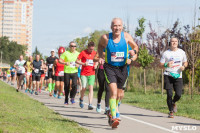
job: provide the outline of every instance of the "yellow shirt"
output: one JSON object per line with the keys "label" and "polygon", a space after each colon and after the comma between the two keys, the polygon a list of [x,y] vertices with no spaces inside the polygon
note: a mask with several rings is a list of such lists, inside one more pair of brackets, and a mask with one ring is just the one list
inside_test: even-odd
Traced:
{"label": "yellow shirt", "polygon": [[30,66],[30,64],[33,62],[27,61],[26,64],[27,68],[27,72],[32,72],[32,70]]}

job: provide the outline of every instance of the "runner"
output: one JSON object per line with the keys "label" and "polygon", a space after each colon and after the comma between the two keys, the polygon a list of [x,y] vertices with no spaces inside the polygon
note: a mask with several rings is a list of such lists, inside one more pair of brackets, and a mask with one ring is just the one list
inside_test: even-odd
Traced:
{"label": "runner", "polygon": [[[97,95],[97,105],[96,110],[97,112],[101,112],[101,100],[104,89],[106,91],[105,98],[105,110],[104,114],[107,114],[109,111],[110,110],[109,105],[109,94],[110,96],[109,91],[108,84],[107,84],[104,72],[103,64],[99,64],[99,66],[97,76],[99,85],[99,89]],[[97,53],[94,58],[94,62],[99,62],[99,58],[98,53]],[[105,52],[102,54],[104,55],[103,57],[105,60]]]}
{"label": "runner", "polygon": [[7,83],[11,82],[11,73],[10,69],[8,69],[6,70],[7,76]]}
{"label": "runner", "polygon": [[44,64],[44,65],[46,68],[45,77],[44,81],[45,87],[45,91],[49,90],[48,89],[48,68],[46,60]]}
{"label": "runner", "polygon": [[11,73],[11,85],[14,85],[15,83],[16,73],[16,71],[13,65],[10,69]]}
{"label": "runner", "polygon": [[[74,100],[77,90],[77,82],[78,76],[77,74],[79,65],[77,64],[76,63],[77,58],[79,54],[78,50],[77,52],[76,49],[76,43],[74,42],[70,42],[69,44],[70,50],[67,51],[63,53],[60,57],[59,61],[61,64],[65,64],[64,71],[64,84],[65,96],[65,100],[64,104],[67,105],[68,105],[69,100],[68,102],[69,91],[70,93],[70,98],[71,98],[70,102],[73,104],[75,104],[75,100]],[[70,78],[72,81],[72,88],[70,91]]]}
{"label": "runner", "polygon": [[32,78],[32,71],[31,66],[30,66],[33,61],[33,57],[31,56],[29,56],[29,60],[27,62],[26,60],[25,67],[27,72],[26,77],[26,84],[27,90],[26,88],[25,92],[29,92],[27,91],[31,92]]}
{"label": "runner", "polygon": [[116,118],[116,105],[118,105],[119,100],[116,100],[118,95],[118,89],[122,89],[124,85],[128,75],[127,69],[127,65],[128,63],[129,65],[133,58],[129,59],[127,58],[128,52],[128,44],[130,45],[133,50],[138,51],[138,47],[136,43],[133,40],[130,34],[126,33],[127,32],[122,32],[123,27],[123,23],[121,19],[119,18],[114,18],[111,23],[111,25],[112,33],[106,34],[101,37],[98,47],[99,59],[100,64],[104,64],[103,55],[103,51],[105,48],[105,59],[104,70],[106,77],[106,79],[109,85],[110,93],[109,106],[110,104],[111,118],[109,115],[109,124],[113,127],[111,128],[116,128],[119,124],[119,119]]}
{"label": "runner", "polygon": [[79,65],[78,70],[78,74],[77,87],[77,96],[81,95],[80,94],[81,89],[82,91],[82,85],[80,76],[82,67],[82,65]]}
{"label": "runner", "polygon": [[[43,59],[41,59],[42,65],[40,70],[41,74],[40,83],[39,92],[40,94],[43,87],[45,76],[47,71],[47,67],[46,64],[45,64]],[[46,87],[46,84],[45,85]]]}
{"label": "runner", "polygon": [[59,59],[55,56],[55,51],[53,48],[51,51],[51,56],[46,59],[47,64],[48,68],[48,78],[49,82],[48,82],[49,96],[52,96],[53,91],[55,87],[55,79],[53,78],[55,78],[52,74],[52,70],[53,64],[55,60],[55,59]]}
{"label": "runner", "polygon": [[40,60],[40,56],[41,55],[37,54],[34,61],[33,61],[31,65],[32,69],[32,82],[33,86],[31,94],[33,94],[36,87],[35,95],[38,95],[40,83],[41,70],[40,72],[42,64],[42,62]]}
{"label": "runner", "polygon": [[[178,39],[174,37],[170,39],[170,49],[169,49],[163,53],[160,62],[160,67],[165,69],[164,74],[164,89],[166,89],[167,93],[167,103],[169,111],[169,118],[173,118],[175,113],[177,112],[177,105],[175,104],[181,97],[183,85],[182,73],[188,65],[187,58],[185,52],[181,49],[178,48]],[[175,92],[175,94],[174,98],[173,95],[173,89]]]}
{"label": "runner", "polygon": [[82,65],[81,76],[82,87],[80,99],[79,98],[80,102],[79,104],[82,109],[84,107],[83,100],[86,89],[87,84],[88,82],[89,88],[89,102],[88,109],[91,110],[93,109],[92,103],[93,97],[93,87],[95,80],[95,68],[96,70],[98,63],[96,62],[95,64],[93,61],[94,56],[96,55],[96,51],[94,51],[94,46],[95,46],[94,42],[89,42],[88,44],[88,48],[80,53],[78,57],[76,62],[81,65]]}
{"label": "runner", "polygon": [[22,86],[22,81],[24,80],[25,72],[25,60],[23,60],[23,55],[20,55],[19,60],[16,60],[14,66],[16,68],[17,72],[17,87],[16,91],[18,92],[20,88],[23,89]]}
{"label": "runner", "polygon": [[[59,61],[59,59],[57,59],[54,61],[54,67],[52,68],[53,72],[53,74],[55,77],[55,79],[56,83],[54,92],[53,96],[58,98],[58,99],[61,99],[61,93],[63,92],[64,84],[64,64],[60,64]],[[60,47],[58,50],[58,55],[60,59],[60,57],[65,51],[65,48],[64,47]],[[57,90],[58,92],[58,97],[57,96]]]}

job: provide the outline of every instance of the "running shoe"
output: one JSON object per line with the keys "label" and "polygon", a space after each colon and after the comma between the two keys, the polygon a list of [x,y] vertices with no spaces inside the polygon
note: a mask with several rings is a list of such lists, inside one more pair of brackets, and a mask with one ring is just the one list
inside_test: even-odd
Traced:
{"label": "running shoe", "polygon": [[97,104],[96,111],[96,112],[100,113],[101,111],[101,104]]}
{"label": "running shoe", "polygon": [[12,82],[11,85],[14,85]]}
{"label": "running shoe", "polygon": [[38,95],[38,92],[36,90],[35,95]]}
{"label": "running shoe", "polygon": [[72,104],[75,104],[75,102],[74,98],[70,98],[72,99],[70,100]]}
{"label": "running shoe", "polygon": [[113,119],[112,119],[110,124],[112,128],[113,129],[118,127],[119,123],[119,122],[117,118]]}
{"label": "running shoe", "polygon": [[173,111],[172,111],[170,112],[169,113],[168,118],[174,118]]}
{"label": "running shoe", "polygon": [[108,111],[110,110],[109,107],[105,107],[105,112],[103,113],[107,115]]}
{"label": "running shoe", "polygon": [[23,90],[23,85],[21,85],[21,90]]}
{"label": "running shoe", "polygon": [[19,92],[19,89],[16,89],[16,92]]}
{"label": "running shoe", "polygon": [[50,98],[52,95],[52,93],[49,93]]}
{"label": "running shoe", "polygon": [[89,104],[88,106],[88,110],[93,110],[93,108],[92,104]]}
{"label": "running shoe", "polygon": [[174,102],[173,107],[173,112],[176,113],[177,111],[177,106]]}
{"label": "running shoe", "polygon": [[26,89],[25,92],[26,94],[28,91],[28,89]]}
{"label": "running shoe", "polygon": [[34,92],[34,90],[32,90],[31,93],[32,95]]}
{"label": "running shoe", "polygon": [[84,107],[83,100],[80,99],[82,98],[79,98],[80,102],[79,101],[79,105],[82,109]]}
{"label": "running shoe", "polygon": [[118,102],[118,108],[121,104],[121,102]]}
{"label": "running shoe", "polygon": [[30,88],[29,91],[30,94],[32,92]]}
{"label": "running shoe", "polygon": [[60,99],[61,99],[61,96],[59,94],[57,98]]}
{"label": "running shoe", "polygon": [[56,99],[57,96],[58,95],[54,93],[53,95]]}

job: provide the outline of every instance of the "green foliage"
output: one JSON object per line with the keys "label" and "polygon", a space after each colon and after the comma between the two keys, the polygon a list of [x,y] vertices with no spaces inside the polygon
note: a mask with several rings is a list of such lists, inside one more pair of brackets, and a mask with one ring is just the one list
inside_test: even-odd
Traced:
{"label": "green foliage", "polygon": [[41,59],[43,59],[43,55],[42,54],[38,49],[36,45],[34,52],[32,54],[33,58],[35,58],[35,56],[39,54]]}
{"label": "green foliage", "polygon": [[141,68],[146,68],[147,67],[152,63],[154,62],[154,57],[151,55],[149,53],[146,47],[141,48],[140,46],[139,50],[139,54],[137,60],[137,62],[143,67]]}
{"label": "green foliage", "polygon": [[89,42],[93,41],[95,44],[95,51],[97,48],[100,37],[104,34],[106,34],[109,32],[104,30],[98,31],[100,30],[96,30],[88,36],[82,37],[83,38],[78,38],[74,39],[74,43],[75,41],[77,45],[77,51],[81,51],[88,48],[87,47],[88,42]]}
{"label": "green foliage", "polygon": [[25,52],[27,49],[27,47],[23,45],[18,44],[17,42],[11,41],[7,38],[9,37],[7,37],[3,36],[5,37],[0,37],[0,51],[4,52],[3,53],[3,62],[5,63],[9,63],[7,64],[13,65],[15,61],[16,60],[18,59],[20,55],[21,55],[25,56]]}
{"label": "green foliage", "polygon": [[138,26],[135,31],[136,38],[138,36],[142,38],[142,36],[145,30],[145,25],[144,24],[146,20],[143,16],[142,18],[138,19],[139,28]]}

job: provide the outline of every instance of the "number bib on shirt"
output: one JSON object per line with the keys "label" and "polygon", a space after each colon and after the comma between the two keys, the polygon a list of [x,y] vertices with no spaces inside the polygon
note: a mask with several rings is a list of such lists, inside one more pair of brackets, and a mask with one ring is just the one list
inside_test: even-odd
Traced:
{"label": "number bib on shirt", "polygon": [[52,68],[53,66],[53,64],[51,64],[50,63],[49,68]]}
{"label": "number bib on shirt", "polygon": [[111,61],[114,62],[123,62],[124,60],[124,52],[111,52]]}
{"label": "number bib on shirt", "polygon": [[58,76],[64,76],[64,71],[59,71],[58,74]]}
{"label": "number bib on shirt", "polygon": [[35,73],[39,73],[39,69],[35,69],[34,71]]}
{"label": "number bib on shirt", "polygon": [[73,61],[74,62],[70,62],[70,67],[74,68],[75,66],[75,62]]}
{"label": "number bib on shirt", "polygon": [[94,60],[88,59],[85,61],[88,62],[88,66],[93,66],[94,62],[92,61]]}

